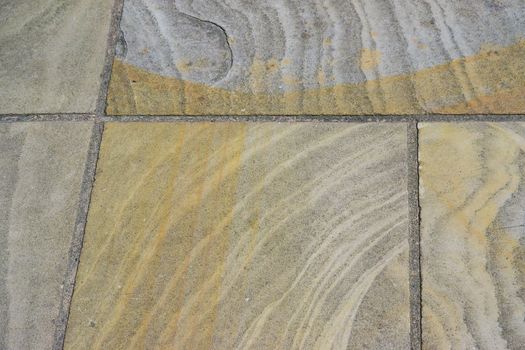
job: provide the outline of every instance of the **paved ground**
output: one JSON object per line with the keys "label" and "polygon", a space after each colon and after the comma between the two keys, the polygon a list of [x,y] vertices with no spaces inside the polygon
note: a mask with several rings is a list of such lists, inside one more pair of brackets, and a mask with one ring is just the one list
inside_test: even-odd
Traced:
{"label": "paved ground", "polygon": [[0,349],[525,349],[525,55],[525,3],[520,0],[397,1],[247,0],[131,0],[15,1],[0,2],[0,242]]}

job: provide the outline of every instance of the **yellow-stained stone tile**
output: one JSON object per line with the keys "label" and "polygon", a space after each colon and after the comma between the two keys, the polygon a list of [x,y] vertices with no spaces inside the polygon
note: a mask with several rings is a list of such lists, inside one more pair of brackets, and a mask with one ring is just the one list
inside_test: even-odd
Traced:
{"label": "yellow-stained stone tile", "polygon": [[109,123],[105,129],[64,349],[335,349],[360,348],[383,349],[405,349],[409,347],[409,312],[406,159],[406,125],[315,123]]}
{"label": "yellow-stained stone tile", "polygon": [[440,124],[423,124],[420,130],[420,182],[421,204],[423,324],[423,349],[523,349],[525,345],[525,169],[525,123],[478,123]]}
{"label": "yellow-stained stone tile", "polygon": [[392,0],[351,2],[347,1],[291,0],[276,1],[231,0],[226,3],[220,0],[127,0],[125,4],[121,24],[121,33],[109,89],[107,112],[114,115],[137,114],[181,114],[192,115],[225,114],[230,115],[277,114],[374,114],[463,113],[524,113],[525,107],[525,8],[522,0],[488,1],[470,0],[431,2],[408,0],[402,3]]}

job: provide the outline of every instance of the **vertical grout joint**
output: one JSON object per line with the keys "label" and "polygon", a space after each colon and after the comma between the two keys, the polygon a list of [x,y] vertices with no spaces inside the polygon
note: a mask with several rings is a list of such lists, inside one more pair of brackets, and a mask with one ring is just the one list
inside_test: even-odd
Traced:
{"label": "vertical grout joint", "polygon": [[410,338],[412,350],[421,350],[422,346],[422,299],[421,276],[421,246],[420,223],[419,186],[419,167],[418,154],[419,150],[418,131],[418,120],[408,122],[407,133],[408,148],[407,152],[408,186],[409,229],[409,271],[410,299]]}

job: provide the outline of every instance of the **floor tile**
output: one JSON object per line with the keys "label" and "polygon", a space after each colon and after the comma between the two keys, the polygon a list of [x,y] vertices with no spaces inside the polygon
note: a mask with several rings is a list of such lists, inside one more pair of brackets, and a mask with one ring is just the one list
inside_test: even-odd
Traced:
{"label": "floor tile", "polygon": [[335,1],[301,0],[273,1],[233,0],[227,2],[212,0],[127,0],[124,7],[118,51],[113,68],[107,110],[109,114],[305,114],[425,113],[523,113],[525,108],[525,9],[523,0],[489,1],[470,0],[450,1]]}
{"label": "floor tile", "polygon": [[523,349],[525,342],[525,218],[525,123],[463,123],[459,124],[423,124],[420,130],[421,203],[423,323],[423,349]]}
{"label": "floor tile", "polygon": [[405,124],[275,123],[109,123],[105,129],[68,327],[65,349],[139,349],[143,348],[210,349],[287,349],[350,348],[407,349],[409,340],[409,316],[406,161],[407,130]]}
{"label": "floor tile", "polygon": [[54,321],[58,315],[61,299],[62,288],[76,216],[79,196],[91,134],[92,127],[90,123],[22,123],[0,125],[0,226],[0,349],[52,349],[55,328]]}
{"label": "floor tile", "polygon": [[63,113],[76,112],[81,113],[94,111],[100,87],[100,76],[102,72],[107,44],[111,11],[113,1],[101,0],[75,0],[71,1],[59,0],[52,1],[46,0],[20,1],[16,0],[2,0],[0,6],[0,113]]}

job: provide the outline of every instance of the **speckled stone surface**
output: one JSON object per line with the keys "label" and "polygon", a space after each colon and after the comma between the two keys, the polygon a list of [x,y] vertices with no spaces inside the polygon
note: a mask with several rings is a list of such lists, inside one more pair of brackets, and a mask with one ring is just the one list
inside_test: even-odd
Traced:
{"label": "speckled stone surface", "polygon": [[14,350],[21,349],[51,349],[53,345],[55,326],[54,322],[58,315],[67,260],[75,224],[79,195],[92,128],[91,123],[21,123],[17,124],[0,124],[0,341],[0,349]]}
{"label": "speckled stone surface", "polygon": [[315,123],[111,123],[106,125],[66,337],[65,349],[166,349],[306,349],[335,348],[408,349],[409,338],[408,242],[407,238],[406,125]]}
{"label": "speckled stone surface", "polygon": [[525,218],[525,123],[483,123],[435,124],[425,123],[420,127],[421,224],[423,319],[423,349],[523,349],[525,345]]}
{"label": "speckled stone surface", "polygon": [[114,64],[107,109],[109,114],[318,114],[412,113],[519,113],[525,109],[525,4],[522,0],[488,1],[471,0],[451,1],[338,1],[296,0],[273,1],[235,0],[225,2],[216,0],[126,0],[122,17],[120,42]]}
{"label": "speckled stone surface", "polygon": [[109,26],[113,1],[107,0],[35,0],[31,1],[4,0],[0,2],[0,114],[15,113],[82,113],[94,111],[99,92],[109,30]]}

